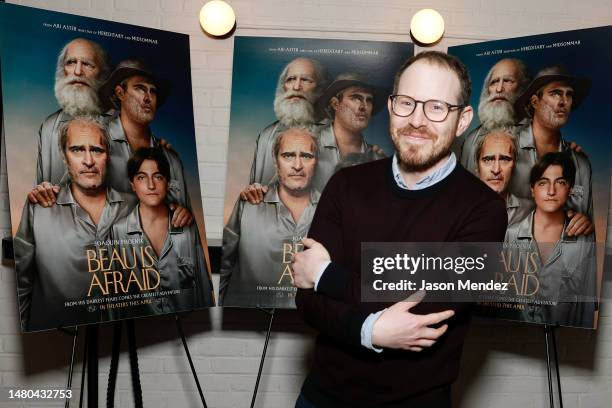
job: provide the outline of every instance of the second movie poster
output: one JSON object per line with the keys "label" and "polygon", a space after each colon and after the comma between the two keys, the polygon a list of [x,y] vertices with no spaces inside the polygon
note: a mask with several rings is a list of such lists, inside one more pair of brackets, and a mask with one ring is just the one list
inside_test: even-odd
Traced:
{"label": "second movie poster", "polygon": [[220,288],[220,304],[224,306],[282,308],[294,308],[295,291],[291,267],[292,256],[303,249],[301,241],[307,234],[320,195],[330,177],[340,168],[386,157],[393,153],[388,131],[387,97],[391,93],[395,73],[405,60],[413,55],[413,44],[405,43],[316,39],[244,37],[235,38],[230,127]]}

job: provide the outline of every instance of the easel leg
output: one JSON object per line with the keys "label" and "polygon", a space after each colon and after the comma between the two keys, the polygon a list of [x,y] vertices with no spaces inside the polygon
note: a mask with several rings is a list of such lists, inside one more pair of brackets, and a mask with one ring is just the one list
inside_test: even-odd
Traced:
{"label": "easel leg", "polygon": [[561,383],[560,376],[559,364],[557,348],[556,341],[556,330],[559,326],[554,326],[551,331],[552,339],[553,352],[554,356],[556,373],[557,381],[557,387],[559,403],[559,408],[563,408],[563,403]]}
{"label": "easel leg", "polygon": [[181,337],[182,341],[188,360],[200,397],[202,402],[202,407],[207,408],[207,406],[201,386],[193,363],[183,330],[181,321],[178,315],[176,315],[175,318],[178,330]]}
{"label": "easel leg", "polygon": [[114,324],[114,328],[111,359],[108,379],[107,392],[107,408],[114,408],[115,391],[116,385],[118,367],[119,361],[120,349],[122,333],[123,322],[119,321]]}
{"label": "easel leg", "polygon": [[98,408],[98,326],[95,324],[87,326],[88,359],[89,360],[87,378],[87,394],[88,408]]}
{"label": "easel leg", "polygon": [[264,363],[268,345],[274,318],[275,309],[273,308],[269,310],[264,309],[260,309],[269,314],[270,318],[267,332],[263,350],[261,358],[257,377],[252,399],[250,408],[254,408],[255,402],[262,373]]}
{"label": "easel leg", "polygon": [[554,408],[554,398],[552,384],[551,364],[551,360],[549,346],[549,330],[547,325],[544,326],[545,340],[546,358],[547,364],[547,368],[548,386],[549,390],[550,408]]}
{"label": "easel leg", "polygon": [[82,371],[81,376],[81,383],[79,401],[79,408],[83,408],[83,403],[85,383],[85,378],[87,366],[88,348],[88,341],[87,343],[88,336],[86,332],[86,335],[83,353]]}
{"label": "easel leg", "polygon": [[135,408],[143,408],[142,392],[138,362],[138,361],[135,332],[135,321],[131,319],[126,321],[127,327],[128,341],[128,345],[133,388]]}
{"label": "easel leg", "polygon": [[559,402],[559,408],[563,408],[562,393],[557,349],[556,342],[556,332],[557,326],[544,325],[545,341],[547,364],[548,383],[550,403],[550,407],[554,408],[554,398],[552,372],[550,346],[552,343],[552,348],[556,374],[557,389]]}
{"label": "easel leg", "polygon": [[[76,353],[76,349],[78,334],[78,325],[75,329],[73,336],[73,340],[71,356],[67,384],[66,389],[71,390],[75,359]],[[69,408],[70,404],[70,399],[67,395],[65,401],[65,408]]]}

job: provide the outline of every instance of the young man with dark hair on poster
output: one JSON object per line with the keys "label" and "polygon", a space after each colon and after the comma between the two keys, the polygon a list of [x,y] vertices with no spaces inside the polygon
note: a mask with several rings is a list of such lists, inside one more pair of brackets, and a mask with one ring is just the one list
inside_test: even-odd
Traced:
{"label": "young man with dark hair on poster", "polygon": [[536,323],[556,325],[566,325],[593,328],[595,307],[597,299],[596,289],[595,240],[594,234],[575,236],[569,236],[565,230],[569,221],[565,208],[575,182],[576,170],[573,159],[567,152],[551,152],[542,156],[530,171],[530,179],[531,193],[536,207],[523,221],[508,228],[505,241],[510,245],[509,251],[524,253],[537,253],[536,269],[533,273],[539,283],[535,286],[533,298],[528,298],[522,313],[522,320]]}
{"label": "young man with dark hair on poster", "polygon": [[305,245],[309,249],[294,256],[294,278],[299,290],[295,301],[305,321],[320,331],[315,349],[314,365],[304,384],[296,407],[403,407],[412,406],[451,407],[450,385],[457,378],[462,347],[470,319],[471,305],[412,301],[394,303],[361,303],[361,242],[502,242],[508,219],[504,202],[496,193],[460,166],[451,150],[452,141],[468,128],[473,115],[472,108],[468,105],[471,85],[465,66],[454,57],[435,51],[421,53],[411,58],[401,67],[396,76],[393,95],[389,97],[390,132],[396,151],[394,157],[340,170],[330,180],[322,196]]}
{"label": "young man with dark hair on poster", "polygon": [[[142,294],[148,291],[161,293],[158,297],[152,296],[141,306],[129,306],[110,313],[114,318],[188,311],[214,305],[211,282],[198,231],[195,224],[179,228],[171,225],[172,213],[167,202],[169,189],[170,167],[162,148],[139,148],[127,162],[127,172],[131,186],[138,199],[138,204],[128,215],[113,226],[112,239],[117,241],[127,256],[123,263],[115,262],[115,269],[123,272],[123,286],[130,293]],[[128,287],[134,270],[138,270],[135,276],[147,275],[143,282],[147,282],[147,287]],[[130,264],[134,269],[124,267]]]}

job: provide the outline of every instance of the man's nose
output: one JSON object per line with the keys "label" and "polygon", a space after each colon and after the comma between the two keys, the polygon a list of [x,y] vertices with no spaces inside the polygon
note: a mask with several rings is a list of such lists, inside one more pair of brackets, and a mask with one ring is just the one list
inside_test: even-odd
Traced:
{"label": "man's nose", "polygon": [[300,78],[296,78],[294,82],[293,83],[293,87],[292,89],[296,91],[301,90],[302,86],[302,82]]}
{"label": "man's nose", "polygon": [[149,190],[153,190],[155,189],[155,185],[151,176],[147,180],[147,187]]}
{"label": "man's nose", "polygon": [[82,64],[80,60],[76,60],[78,61],[76,62],[73,74],[79,76],[83,74]]}
{"label": "man's nose", "polygon": [[299,170],[303,168],[303,162],[302,158],[298,156],[298,157],[295,158],[293,162],[293,168],[297,170]]}
{"label": "man's nose", "polygon": [[94,161],[92,153],[88,150],[87,149],[84,153],[83,158],[83,164],[89,167],[93,166],[94,165]]}
{"label": "man's nose", "polygon": [[502,93],[503,91],[503,81],[500,80],[495,86],[495,89],[494,89],[496,93]]}
{"label": "man's nose", "polygon": [[427,122],[427,119],[424,112],[425,107],[423,103],[418,103],[414,110],[412,114],[408,117],[409,123],[413,128],[419,128],[425,126]]}
{"label": "man's nose", "polygon": [[501,168],[499,160],[494,160],[493,165],[491,171],[495,174],[497,175],[498,174],[501,172]]}
{"label": "man's nose", "polygon": [[556,188],[555,183],[551,183],[548,185],[547,194],[547,195],[552,196],[554,196],[556,192]]}

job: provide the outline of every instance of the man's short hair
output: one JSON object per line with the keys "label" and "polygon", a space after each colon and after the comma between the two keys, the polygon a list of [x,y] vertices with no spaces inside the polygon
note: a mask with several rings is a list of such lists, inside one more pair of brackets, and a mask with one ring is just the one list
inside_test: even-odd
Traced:
{"label": "man's short hair", "polygon": [[466,66],[457,58],[451,55],[437,51],[425,51],[409,58],[401,67],[397,72],[394,79],[393,94],[397,93],[401,76],[406,69],[419,60],[424,60],[430,63],[450,69],[458,78],[460,86],[460,91],[457,104],[467,106],[469,103],[471,92],[471,81]]}
{"label": "man's short hair", "polygon": [[100,71],[98,78],[100,81],[104,81],[109,76],[112,66],[112,62],[108,54],[104,49],[104,48],[94,41],[84,38],[77,38],[66,43],[58,55],[56,69],[56,78],[60,78],[64,77],[64,67],[67,50],[70,44],[78,40],[79,41],[87,42],[93,48],[98,60]]}
{"label": "man's short hair", "polygon": [[157,162],[158,172],[164,176],[169,183],[170,179],[170,165],[165,155],[160,147],[144,147],[137,150],[129,159],[127,163],[127,167],[128,177],[131,182],[138,173],[142,164],[146,160],[151,160]]}
{"label": "man's short hair", "polygon": [[495,128],[486,134],[478,141],[475,153],[475,159],[477,164],[480,160],[480,156],[485,142],[490,136],[497,135],[506,135],[510,141],[512,145],[512,156],[515,163],[516,163],[518,154],[518,145],[514,130],[510,127],[498,127],[500,128]]}
{"label": "man's short hair", "polygon": [[297,126],[296,127],[292,127],[285,130],[279,134],[273,146],[273,156],[276,162],[281,147],[282,139],[285,135],[287,133],[292,130],[296,130],[296,129],[308,134],[312,137],[312,141],[314,146],[314,154],[317,159],[319,154],[318,139],[315,135],[315,133],[311,127],[305,126],[301,127]]}
{"label": "man's short hair", "polygon": [[531,187],[534,187],[535,183],[540,179],[548,167],[552,165],[561,165],[563,178],[569,182],[571,188],[574,186],[575,180],[576,168],[572,158],[567,152],[550,152],[541,157],[532,168],[530,174],[530,183]]}
{"label": "man's short hair", "polygon": [[313,93],[318,97],[323,91],[327,87],[329,80],[327,71],[325,67],[317,60],[304,57],[299,57],[287,63],[281,72],[278,79],[276,91],[276,94],[282,93],[285,81],[287,77],[289,66],[295,61],[299,59],[306,60],[310,62],[314,66],[315,70],[315,74],[316,80],[317,85]]}
{"label": "man's short hair", "polygon": [[100,131],[102,135],[102,142],[107,153],[110,154],[110,138],[107,127],[101,120],[94,116],[88,115],[74,117],[68,121],[62,122],[59,127],[59,148],[65,156],[65,151],[69,129],[72,124],[80,123],[92,125]]}

